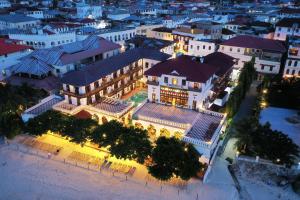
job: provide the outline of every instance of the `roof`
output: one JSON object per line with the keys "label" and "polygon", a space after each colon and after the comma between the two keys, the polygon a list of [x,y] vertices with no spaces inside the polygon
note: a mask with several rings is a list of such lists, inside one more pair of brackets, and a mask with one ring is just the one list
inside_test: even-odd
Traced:
{"label": "roof", "polygon": [[11,23],[17,23],[31,21],[39,21],[39,19],[20,14],[8,14],[4,15],[0,15],[0,21],[3,21]]}
{"label": "roof", "polygon": [[3,55],[12,53],[22,51],[27,49],[31,49],[32,47],[29,46],[16,44],[15,41],[9,39],[1,38],[0,39],[0,55]]}
{"label": "roof", "polygon": [[[202,112],[198,112],[190,109],[180,108],[173,106],[164,105],[155,103],[146,103],[134,113],[134,119],[141,120],[150,121],[151,123],[159,123],[165,126],[171,126],[182,129],[186,129],[191,126],[193,126],[186,135],[186,137],[192,138],[208,142],[212,139],[213,134],[216,130],[218,126],[221,123],[223,116],[221,113],[216,114],[212,112],[208,113]],[[160,118],[159,122],[156,120]]]}
{"label": "roof", "polygon": [[222,28],[222,34],[225,35],[230,35],[237,34],[235,32],[225,28]]}
{"label": "roof", "polygon": [[81,111],[75,114],[74,116],[79,119],[91,119],[92,117],[92,116],[88,111],[82,110]]}
{"label": "roof", "polygon": [[215,52],[210,54],[209,54],[203,58],[204,60],[203,62],[211,66],[213,66],[217,69],[216,71],[216,75],[220,77],[224,75],[227,72],[232,69],[235,63],[235,58],[221,52]]}
{"label": "roof", "polygon": [[225,41],[220,44],[221,45],[232,46],[237,47],[250,48],[266,50],[284,53],[286,50],[282,42],[275,40],[262,38],[253,36],[245,35],[240,35]]}
{"label": "roof", "polygon": [[164,74],[168,75],[172,75],[185,77],[188,81],[205,83],[210,78],[217,72],[217,68],[208,64],[202,63],[198,61],[196,61],[193,57],[184,55],[173,59],[167,60],[165,61],[155,65],[144,73],[147,76],[157,76],[159,77]]}
{"label": "roof", "polygon": [[172,33],[172,29],[164,27],[158,27],[160,28],[156,28],[152,29],[152,31],[161,32],[163,32]]}
{"label": "roof", "polygon": [[148,38],[144,36],[135,36],[135,37],[128,40],[125,42],[132,43],[136,46],[134,47],[139,47],[155,49],[161,49],[168,46],[172,45],[174,43],[171,41],[164,40],[152,38]]}
{"label": "roof", "polygon": [[284,18],[275,24],[277,25],[275,26],[284,27],[291,27],[295,25],[293,24],[297,24],[299,28],[300,26],[300,18]]}
{"label": "roof", "polygon": [[172,56],[153,49],[135,48],[136,49],[129,50],[125,52],[109,58],[96,62],[79,70],[73,71],[66,73],[62,79],[62,83],[78,86],[85,86],[100,79],[105,76],[110,74],[129,65],[134,62],[138,61],[139,59],[146,58],[155,60],[159,61],[163,61],[167,59]]}

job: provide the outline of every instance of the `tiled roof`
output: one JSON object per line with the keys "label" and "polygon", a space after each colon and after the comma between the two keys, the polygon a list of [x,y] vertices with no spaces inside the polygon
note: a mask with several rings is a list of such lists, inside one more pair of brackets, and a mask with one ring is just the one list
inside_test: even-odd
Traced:
{"label": "tiled roof", "polygon": [[167,60],[156,65],[155,65],[144,73],[147,76],[159,76],[159,77],[163,74],[172,75],[170,74],[174,75],[173,71],[177,71],[176,75],[186,77],[188,81],[199,82],[204,83],[217,72],[217,68],[215,68],[215,67],[205,63],[201,63],[200,61],[196,61],[193,57],[184,55],[173,59]]}
{"label": "tiled roof", "polygon": [[266,50],[278,52],[285,52],[286,50],[283,44],[279,41],[274,40],[270,39],[261,38],[254,36],[244,35],[240,35],[225,41],[220,44],[221,45],[232,46],[237,47],[250,48]]}
{"label": "tiled roof", "polygon": [[13,40],[2,38],[0,38],[0,56],[3,55],[12,53],[22,51],[27,49],[31,49],[31,47],[29,46],[16,44]]}
{"label": "tiled roof", "polygon": [[235,63],[234,60],[236,59],[228,55],[221,52],[215,52],[210,54],[209,54],[202,59],[204,59],[204,63],[209,64],[207,65],[213,66],[217,69],[216,74],[218,76],[222,76],[227,72],[232,69]]}
{"label": "tiled roof", "polygon": [[68,84],[78,86],[85,86],[101,78],[129,65],[134,62],[140,59],[145,58],[151,59],[159,61],[163,61],[169,58],[171,56],[161,52],[157,50],[150,49],[136,48],[106,59],[96,62],[80,70],[73,71],[66,73],[62,79],[62,82]]}

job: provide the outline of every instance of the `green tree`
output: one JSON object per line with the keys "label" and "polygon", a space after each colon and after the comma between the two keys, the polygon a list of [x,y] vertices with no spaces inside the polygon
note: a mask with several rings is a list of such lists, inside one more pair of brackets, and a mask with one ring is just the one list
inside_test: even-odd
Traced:
{"label": "green tree", "polygon": [[201,169],[201,165],[198,159],[200,155],[196,151],[192,145],[188,145],[177,139],[173,137],[169,138],[163,137],[159,137],[156,142],[156,145],[152,152],[152,164],[148,168],[150,174],[160,180],[168,180],[174,176],[180,177],[185,180],[187,180],[194,176],[196,176],[197,172]]}

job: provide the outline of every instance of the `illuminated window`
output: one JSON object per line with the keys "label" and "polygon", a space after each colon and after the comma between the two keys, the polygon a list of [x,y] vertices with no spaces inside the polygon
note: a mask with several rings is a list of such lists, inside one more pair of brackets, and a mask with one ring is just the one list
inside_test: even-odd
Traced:
{"label": "illuminated window", "polygon": [[176,78],[172,78],[172,83],[173,85],[177,85],[177,79]]}

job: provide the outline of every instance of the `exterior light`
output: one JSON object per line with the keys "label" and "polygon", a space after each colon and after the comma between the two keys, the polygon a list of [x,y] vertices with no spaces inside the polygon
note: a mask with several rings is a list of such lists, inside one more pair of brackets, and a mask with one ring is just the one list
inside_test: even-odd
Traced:
{"label": "exterior light", "polygon": [[186,151],[187,153],[188,149],[187,146],[186,148],[185,146],[184,151]]}
{"label": "exterior light", "polygon": [[280,159],[279,158],[275,161],[280,162]]}
{"label": "exterior light", "polygon": [[263,92],[263,94],[267,94],[268,90],[266,89],[264,89]]}
{"label": "exterior light", "polygon": [[105,137],[106,139],[106,134],[105,133],[102,135],[104,139]]}

